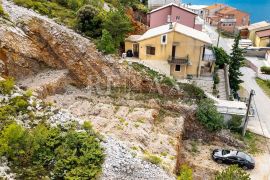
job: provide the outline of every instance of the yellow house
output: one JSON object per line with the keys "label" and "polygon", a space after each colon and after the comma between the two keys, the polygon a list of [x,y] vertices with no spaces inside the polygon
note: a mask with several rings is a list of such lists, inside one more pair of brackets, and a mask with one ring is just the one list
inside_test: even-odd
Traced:
{"label": "yellow house", "polygon": [[248,39],[250,39],[256,47],[256,32],[268,29],[270,28],[270,23],[266,22],[267,21],[263,21],[261,22],[255,23],[250,25],[247,27],[248,33]]}
{"label": "yellow house", "polygon": [[212,43],[208,35],[205,33],[177,23],[171,23],[166,25],[160,26],[149,30],[141,36],[133,35],[127,38],[125,42],[125,51],[127,52],[127,56],[133,56],[143,61],[151,61],[157,64],[160,63],[161,66],[163,66],[161,62],[165,62],[168,64],[170,75],[176,78],[185,78],[198,77],[202,75],[211,75],[213,68],[213,63],[215,59],[213,54],[209,47]]}
{"label": "yellow house", "polygon": [[258,47],[265,47],[269,46],[270,48],[270,28],[265,30],[259,31],[257,31],[255,37],[255,46]]}

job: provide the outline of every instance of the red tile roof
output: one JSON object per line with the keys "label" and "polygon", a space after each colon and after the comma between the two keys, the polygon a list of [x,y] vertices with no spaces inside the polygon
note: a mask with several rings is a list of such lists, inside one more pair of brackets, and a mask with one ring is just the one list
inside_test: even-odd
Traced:
{"label": "red tile roof", "polygon": [[265,29],[267,30],[258,31],[257,30],[256,35],[261,38],[264,37],[270,37],[270,29]]}

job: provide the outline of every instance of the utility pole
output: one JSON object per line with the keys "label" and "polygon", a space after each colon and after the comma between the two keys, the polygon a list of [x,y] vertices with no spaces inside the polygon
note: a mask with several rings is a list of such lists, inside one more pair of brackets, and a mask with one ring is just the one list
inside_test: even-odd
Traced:
{"label": "utility pole", "polygon": [[255,94],[255,91],[253,90],[251,90],[250,93],[248,104],[247,112],[246,113],[244,125],[242,131],[242,136],[245,136],[247,126],[249,117],[249,113],[251,106],[252,99]]}

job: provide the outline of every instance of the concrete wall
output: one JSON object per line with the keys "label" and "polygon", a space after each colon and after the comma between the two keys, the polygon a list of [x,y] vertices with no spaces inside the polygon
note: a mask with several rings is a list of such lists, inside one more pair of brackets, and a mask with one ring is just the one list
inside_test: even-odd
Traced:
{"label": "concrete wall", "polygon": [[[169,14],[171,17],[171,21],[173,22],[177,22],[181,24],[185,25],[192,28],[195,28],[195,19],[197,15],[180,8],[174,6],[170,6],[168,7],[167,7],[149,14],[148,13],[147,19],[148,17],[147,21],[150,28],[152,28],[160,26],[169,23],[167,22]],[[177,19],[177,17],[180,17],[180,20]]]}

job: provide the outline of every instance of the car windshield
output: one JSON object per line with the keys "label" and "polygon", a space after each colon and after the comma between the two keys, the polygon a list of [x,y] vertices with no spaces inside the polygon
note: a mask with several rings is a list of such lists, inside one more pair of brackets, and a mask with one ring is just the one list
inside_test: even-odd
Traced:
{"label": "car windshield", "polygon": [[222,150],[222,155],[226,155],[230,153],[230,151],[228,150]]}
{"label": "car windshield", "polygon": [[239,157],[245,159],[249,161],[252,161],[252,158],[248,155],[244,153],[240,152],[238,152],[237,155]]}

